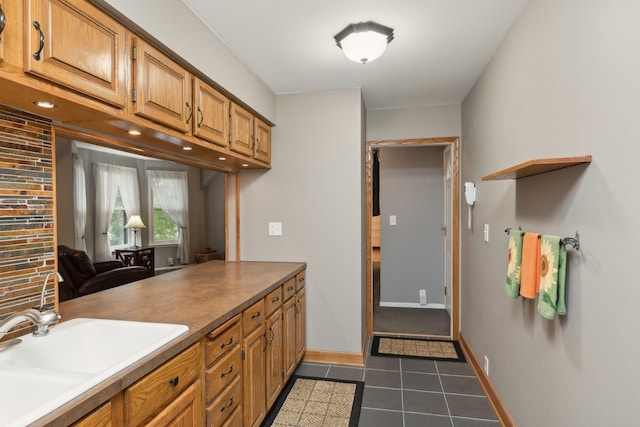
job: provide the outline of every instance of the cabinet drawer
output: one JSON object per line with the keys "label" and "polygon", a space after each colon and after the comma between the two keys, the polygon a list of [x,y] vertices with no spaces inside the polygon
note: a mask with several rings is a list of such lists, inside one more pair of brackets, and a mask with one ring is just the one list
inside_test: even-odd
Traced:
{"label": "cabinet drawer", "polygon": [[209,366],[217,360],[222,355],[231,349],[242,341],[241,322],[241,315],[239,314],[224,324],[207,335],[207,338],[205,346],[205,362],[206,366]]}
{"label": "cabinet drawer", "polygon": [[305,285],[305,271],[301,271],[303,272],[299,273],[295,276],[296,284],[296,291],[298,291],[304,287]]}
{"label": "cabinet drawer", "polygon": [[295,295],[296,289],[296,278],[294,277],[290,279],[283,285],[283,289],[284,301],[288,300]]}
{"label": "cabinet drawer", "polygon": [[197,343],[192,346],[125,390],[125,414],[127,425],[138,425],[143,423],[179,396],[199,376],[201,363],[201,345]]}
{"label": "cabinet drawer", "polygon": [[215,365],[206,371],[206,402],[212,401],[220,391],[224,389],[241,373],[242,367],[241,348],[239,344],[235,346],[235,348],[218,361]]}
{"label": "cabinet drawer", "polygon": [[229,387],[223,391],[217,399],[206,409],[207,419],[207,424],[210,426],[221,426],[232,414],[236,408],[240,406],[242,402],[242,383],[240,377],[236,377]]}
{"label": "cabinet drawer", "polygon": [[266,313],[266,318],[270,315],[282,305],[282,289],[283,288],[279,287],[268,294],[265,299]]}
{"label": "cabinet drawer", "polygon": [[264,323],[266,317],[265,314],[265,306],[264,299],[261,299],[243,312],[243,333],[245,337],[255,329],[259,326]]}

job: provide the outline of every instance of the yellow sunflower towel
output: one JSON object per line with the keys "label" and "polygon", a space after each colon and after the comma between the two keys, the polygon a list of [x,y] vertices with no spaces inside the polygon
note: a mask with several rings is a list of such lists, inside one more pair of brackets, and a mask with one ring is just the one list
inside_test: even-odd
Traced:
{"label": "yellow sunflower towel", "polygon": [[517,298],[519,296],[520,286],[520,277],[522,254],[523,232],[517,229],[511,229],[509,233],[508,260],[507,276],[505,286],[505,291],[507,295],[513,298]]}
{"label": "yellow sunflower towel", "polygon": [[544,317],[553,321],[556,312],[561,315],[566,314],[565,297],[566,255],[566,249],[559,236],[543,235],[541,241],[540,272],[540,284],[538,300],[538,312]]}

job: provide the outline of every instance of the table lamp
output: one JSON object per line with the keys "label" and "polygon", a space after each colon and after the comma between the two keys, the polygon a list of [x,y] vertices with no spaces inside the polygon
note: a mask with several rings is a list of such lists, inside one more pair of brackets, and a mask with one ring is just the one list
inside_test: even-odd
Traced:
{"label": "table lamp", "polygon": [[138,246],[137,245],[137,233],[138,229],[142,229],[147,227],[145,225],[142,221],[140,216],[138,215],[132,215],[129,220],[125,226],[125,228],[129,228],[134,230],[134,240],[132,248],[136,249],[140,247]]}

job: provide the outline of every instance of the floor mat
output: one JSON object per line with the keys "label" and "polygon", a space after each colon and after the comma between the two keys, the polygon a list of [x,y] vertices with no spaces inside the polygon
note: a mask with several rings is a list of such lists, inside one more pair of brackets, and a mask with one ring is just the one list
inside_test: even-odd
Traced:
{"label": "floor mat", "polygon": [[306,377],[294,375],[288,382],[283,391],[262,424],[261,427],[274,426],[297,426],[358,427],[364,387],[364,382],[342,380],[327,378]]}
{"label": "floor mat", "polygon": [[404,357],[413,358],[421,358],[435,360],[466,362],[465,357],[458,342],[449,340],[426,339],[418,338],[401,338],[374,336],[372,342],[371,355],[376,356]]}

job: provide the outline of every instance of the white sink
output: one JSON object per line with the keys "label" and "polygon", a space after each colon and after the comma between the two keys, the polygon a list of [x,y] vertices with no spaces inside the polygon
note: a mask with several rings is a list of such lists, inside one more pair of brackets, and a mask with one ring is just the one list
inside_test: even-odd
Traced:
{"label": "white sink", "polygon": [[24,426],[36,420],[187,331],[188,327],[184,325],[99,319],[74,319],[51,327],[48,335],[43,337],[23,336],[23,342],[0,353],[0,426]]}

